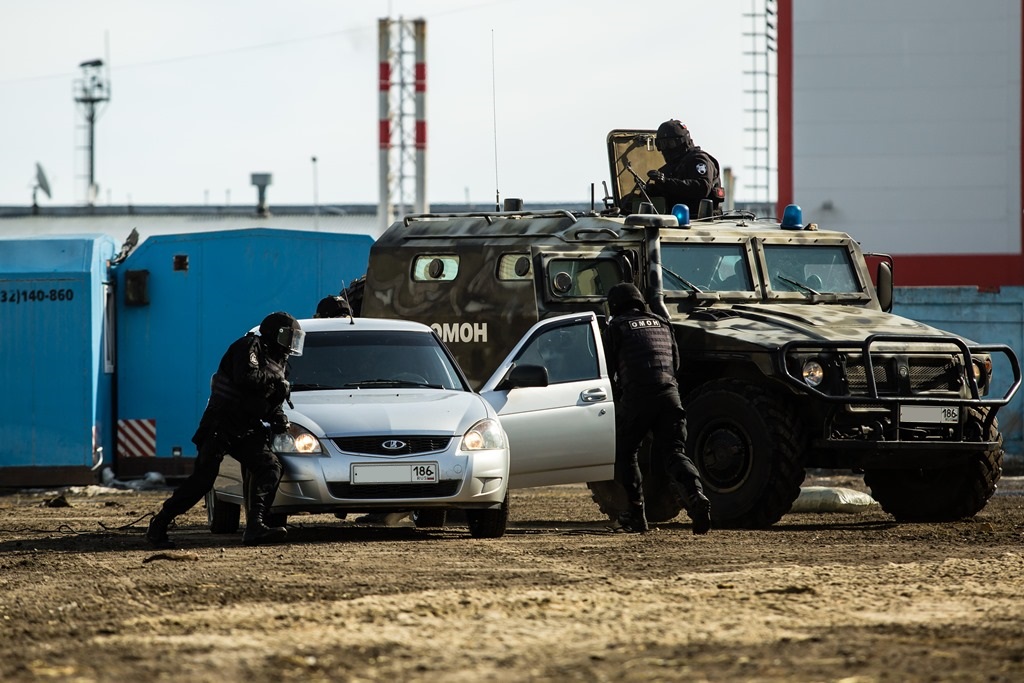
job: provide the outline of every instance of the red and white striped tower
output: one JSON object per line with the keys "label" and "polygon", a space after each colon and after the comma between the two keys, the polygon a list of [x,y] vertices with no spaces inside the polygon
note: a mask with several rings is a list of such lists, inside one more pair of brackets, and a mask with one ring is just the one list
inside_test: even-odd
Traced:
{"label": "red and white striped tower", "polygon": [[425,21],[421,19],[412,21],[381,19],[379,23],[379,102],[380,110],[379,133],[380,177],[379,227],[382,232],[394,220],[399,219],[410,209],[416,212],[430,211],[426,196],[426,105]]}
{"label": "red and white striped tower", "polygon": [[425,213],[429,211],[429,205],[426,199],[426,159],[427,137],[426,108],[426,68],[425,57],[426,25],[424,19],[414,20],[415,52],[415,110],[416,116],[415,159],[416,179],[415,210],[420,213]]}
{"label": "red and white striped tower", "polygon": [[380,19],[379,24],[379,199],[378,215],[379,228],[381,232],[389,226],[393,219],[391,198],[390,165],[391,133],[391,117],[390,98],[391,78],[390,45],[391,19]]}

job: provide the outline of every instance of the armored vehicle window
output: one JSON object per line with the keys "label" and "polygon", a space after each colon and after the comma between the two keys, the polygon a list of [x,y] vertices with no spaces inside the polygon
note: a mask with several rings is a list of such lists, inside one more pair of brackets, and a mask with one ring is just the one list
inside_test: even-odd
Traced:
{"label": "armored vehicle window", "polygon": [[551,290],[557,297],[574,297],[605,296],[610,288],[623,280],[619,265],[613,259],[552,259],[548,265],[548,274]]}
{"label": "armored vehicle window", "polygon": [[779,245],[766,243],[764,247],[764,257],[768,272],[770,288],[778,292],[782,292],[829,293],[859,293],[861,288],[851,262],[849,251],[844,245],[812,246]]}
{"label": "armored vehicle window", "polygon": [[458,255],[452,255],[424,254],[416,257],[413,264],[413,271],[412,276],[414,281],[447,281],[454,280],[458,272],[460,259]]}
{"label": "armored vehicle window", "polygon": [[662,262],[665,270],[663,280],[665,290],[689,290],[688,281],[703,291],[753,291],[753,285],[746,256],[746,246],[740,243],[725,244],[721,243],[686,243],[680,244],[662,243]]}
{"label": "armored vehicle window", "polygon": [[517,254],[504,254],[499,258],[498,265],[497,276],[499,280],[519,280],[532,278],[532,263],[529,255],[521,253]]}
{"label": "armored vehicle window", "polygon": [[533,338],[523,348],[515,360],[516,365],[530,364],[543,366],[547,369],[549,384],[596,379],[599,376],[595,341],[590,324],[585,322],[576,324],[547,329]]}

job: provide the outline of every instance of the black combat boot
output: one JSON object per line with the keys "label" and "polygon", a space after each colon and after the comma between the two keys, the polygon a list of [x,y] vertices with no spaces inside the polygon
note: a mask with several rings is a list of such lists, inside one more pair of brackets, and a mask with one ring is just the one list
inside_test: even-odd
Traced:
{"label": "black combat boot", "polygon": [[645,514],[643,502],[630,504],[628,509],[618,514],[616,521],[617,526],[616,531],[623,533],[644,533],[649,530],[649,526]]}
{"label": "black combat boot", "polygon": [[287,534],[286,527],[268,527],[264,521],[273,494],[257,494],[251,484],[249,490],[250,495],[247,497],[246,526],[243,536],[243,544],[248,545],[254,545],[280,542],[284,540]]}
{"label": "black combat boot", "polygon": [[692,530],[694,535],[706,535],[711,528],[710,501],[699,488],[694,493],[690,495],[687,504],[687,511],[692,520]]}
{"label": "black combat boot", "polygon": [[169,539],[167,532],[169,525],[174,518],[162,509],[152,518],[146,533],[146,538],[152,546],[163,549],[175,547],[175,543]]}

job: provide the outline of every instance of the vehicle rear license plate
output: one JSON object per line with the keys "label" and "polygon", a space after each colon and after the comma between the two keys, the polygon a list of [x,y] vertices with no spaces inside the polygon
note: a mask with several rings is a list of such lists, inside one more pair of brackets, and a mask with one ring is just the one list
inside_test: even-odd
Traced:
{"label": "vehicle rear license plate", "polygon": [[436,483],[438,479],[438,463],[415,463],[413,464],[372,464],[352,465],[351,480],[352,484],[407,483]]}
{"label": "vehicle rear license plate", "polygon": [[958,423],[959,407],[953,406],[903,405],[900,409],[900,422],[916,423],[939,424]]}

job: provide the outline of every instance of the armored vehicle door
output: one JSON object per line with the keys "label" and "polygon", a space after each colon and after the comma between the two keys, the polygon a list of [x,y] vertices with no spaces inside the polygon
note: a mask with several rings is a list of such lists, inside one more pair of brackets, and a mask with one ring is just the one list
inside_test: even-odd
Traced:
{"label": "armored vehicle door", "polygon": [[[656,130],[633,130],[615,129],[606,138],[610,168],[612,201],[626,214],[633,213],[640,203],[647,200],[640,189],[645,186],[648,179],[648,171],[660,169],[665,163],[664,157],[655,147]],[[659,213],[664,213],[666,209],[662,197],[652,198]]]}
{"label": "armored vehicle door", "polygon": [[[510,487],[518,488],[613,479],[615,451],[614,405],[608,369],[596,316],[588,312],[555,317],[538,322],[516,344],[512,351],[479,392],[497,411],[509,438],[511,456]],[[515,383],[513,368],[536,371],[542,379],[525,386]]]}

